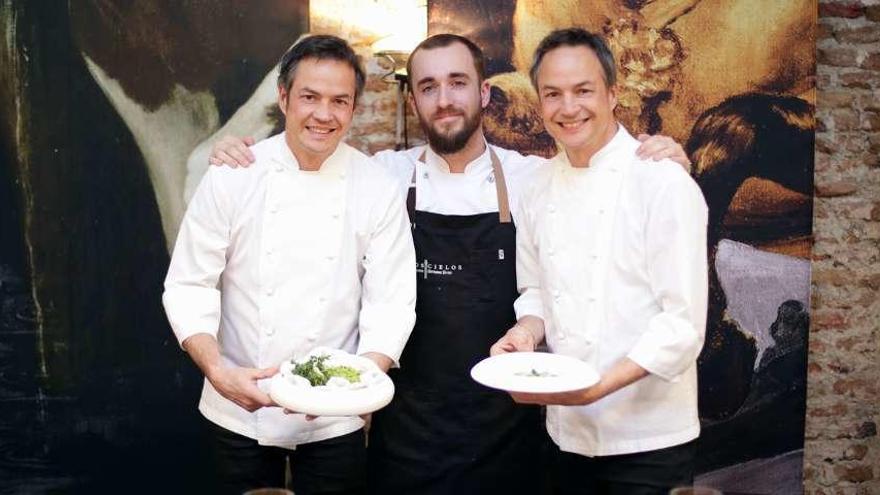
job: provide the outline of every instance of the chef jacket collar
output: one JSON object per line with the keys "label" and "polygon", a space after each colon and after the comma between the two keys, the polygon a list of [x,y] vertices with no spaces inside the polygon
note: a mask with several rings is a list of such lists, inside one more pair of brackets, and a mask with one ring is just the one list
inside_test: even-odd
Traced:
{"label": "chef jacket collar", "polygon": [[617,122],[617,131],[610,141],[601,148],[590,158],[588,167],[574,167],[571,163],[566,152],[563,150],[557,155],[556,159],[573,171],[582,170],[619,170],[621,160],[615,159],[616,152],[626,148],[625,144],[634,140],[624,126]]}
{"label": "chef jacket collar", "polygon": [[[484,152],[466,165],[464,172],[465,175],[472,173],[481,169],[487,164],[491,164],[489,143],[483,138],[485,146]],[[425,163],[445,173],[451,173],[449,166],[445,159],[431,148],[430,145],[426,145],[426,152]]]}
{"label": "chef jacket collar", "polygon": [[[340,141],[334,151],[325,160],[317,171],[301,171],[305,172],[319,174],[338,173],[344,168],[345,158],[347,155],[345,151],[346,146],[344,142]],[[278,137],[273,158],[276,161],[292,171],[301,172],[297,159],[288,145],[283,132],[276,137]]]}

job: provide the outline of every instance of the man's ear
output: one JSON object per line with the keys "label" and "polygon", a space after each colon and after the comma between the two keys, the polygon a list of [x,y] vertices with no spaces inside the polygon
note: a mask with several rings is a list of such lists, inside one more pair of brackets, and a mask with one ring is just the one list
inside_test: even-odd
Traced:
{"label": "man's ear", "polygon": [[614,85],[609,88],[609,100],[612,110],[615,111],[618,103],[617,94],[617,87],[618,86]]}
{"label": "man's ear", "polygon": [[287,105],[289,96],[289,91],[280,84],[278,87],[278,105],[281,112],[286,116]]}
{"label": "man's ear", "polygon": [[485,109],[487,107],[491,97],[491,85],[488,80],[483,80],[480,87],[481,104],[481,108]]}
{"label": "man's ear", "polygon": [[411,90],[407,92],[406,97],[410,106],[410,107],[415,115],[419,115],[416,105],[414,96],[412,91]]}

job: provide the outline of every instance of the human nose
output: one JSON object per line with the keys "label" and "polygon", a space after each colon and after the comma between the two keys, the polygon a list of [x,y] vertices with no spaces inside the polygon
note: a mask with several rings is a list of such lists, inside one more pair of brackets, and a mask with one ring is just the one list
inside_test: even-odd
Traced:
{"label": "human nose", "polygon": [[325,121],[329,120],[333,117],[330,111],[330,103],[327,101],[320,101],[316,106],[313,113],[313,117],[318,120]]}
{"label": "human nose", "polygon": [[446,86],[440,85],[438,89],[437,99],[437,103],[438,107],[442,108],[446,107],[450,105],[451,101],[449,90]]}
{"label": "human nose", "polygon": [[569,116],[577,114],[578,108],[575,102],[574,98],[572,94],[564,94],[562,98],[562,114],[565,116]]}

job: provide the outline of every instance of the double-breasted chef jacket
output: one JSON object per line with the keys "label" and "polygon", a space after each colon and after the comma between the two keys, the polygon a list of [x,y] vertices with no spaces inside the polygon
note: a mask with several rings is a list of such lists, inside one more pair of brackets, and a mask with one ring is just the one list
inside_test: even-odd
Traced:
{"label": "double-breasted chef jacket", "polygon": [[699,188],[679,164],[638,159],[634,153],[639,144],[621,125],[613,139],[593,156],[587,168],[574,168],[563,152],[541,167],[519,201],[517,240],[517,280],[521,295],[516,302],[517,316],[533,314],[544,318],[547,344],[552,352],[571,356],[589,363],[602,373],[626,356],[649,372],[648,376],[587,406],[547,406],[547,430],[561,450],[588,456],[602,456],[649,451],[682,444],[699,436],[696,360],[703,343],[707,307],[706,204]]}
{"label": "double-breasted chef jacket", "polygon": [[[415,291],[414,254],[408,218],[397,182],[370,158],[342,142],[318,171],[301,171],[281,133],[251,147],[257,160],[248,168],[210,167],[190,202],[177,239],[165,285],[163,300],[170,323],[179,342],[201,331],[216,336],[224,363],[231,366],[266,368],[305,353],[319,345],[355,353],[378,352],[397,361],[414,324]],[[344,435],[364,426],[359,417],[322,417],[308,423],[302,415],[284,415],[281,408],[268,407],[251,413],[224,398],[205,380],[199,409],[207,419],[231,431],[258,440],[260,444],[287,447]]]}

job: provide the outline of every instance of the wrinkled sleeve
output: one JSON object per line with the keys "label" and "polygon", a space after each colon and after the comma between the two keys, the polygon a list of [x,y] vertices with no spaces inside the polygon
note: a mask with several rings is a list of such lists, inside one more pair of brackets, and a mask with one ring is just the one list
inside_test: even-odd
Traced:
{"label": "wrinkled sleeve", "polygon": [[196,333],[207,333],[216,337],[218,332],[220,320],[221,300],[218,284],[220,276],[225,267],[226,252],[230,242],[230,222],[232,205],[218,184],[218,174],[212,167],[204,176],[188,206],[179,231],[164,284],[163,303],[169,321],[179,344]]}
{"label": "wrinkled sleeve", "polygon": [[517,288],[520,294],[513,304],[517,320],[527,315],[535,316],[544,319],[538,255],[538,251],[534,235],[534,220],[530,215],[529,201],[530,194],[523,194],[513,215],[517,222],[516,241],[516,272]]}
{"label": "wrinkled sleeve", "polygon": [[708,292],[708,269],[706,248],[707,208],[701,192],[696,184],[682,173],[659,191],[649,203],[648,223],[646,227],[647,259],[651,288],[661,307],[661,312],[650,319],[647,329],[628,354],[629,358],[651,373],[666,380],[674,380],[695,363],[704,342]]}
{"label": "wrinkled sleeve", "polygon": [[395,367],[399,366],[399,358],[415,322],[416,283],[415,268],[415,255],[408,216],[398,187],[389,185],[376,210],[377,220],[363,259],[364,273],[362,280],[362,304],[359,316],[359,344],[357,353],[375,352],[383,354],[392,359]]}

